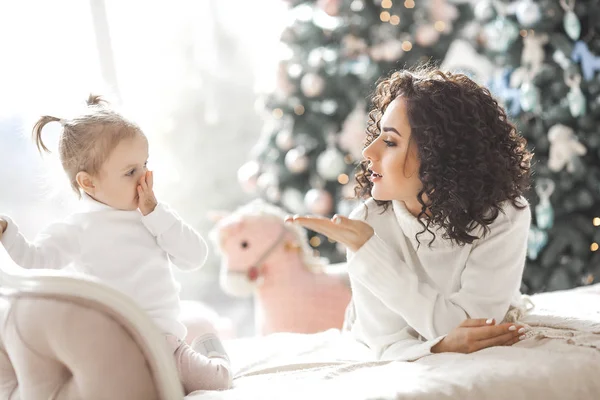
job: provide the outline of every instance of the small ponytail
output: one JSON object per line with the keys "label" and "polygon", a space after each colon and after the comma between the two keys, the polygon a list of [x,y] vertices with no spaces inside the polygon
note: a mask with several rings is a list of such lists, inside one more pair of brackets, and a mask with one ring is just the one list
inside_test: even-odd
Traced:
{"label": "small ponytail", "polygon": [[41,117],[36,123],[33,128],[32,132],[34,141],[40,153],[44,152],[50,153],[50,151],[43,142],[41,138],[42,129],[47,123],[52,122],[61,122],[61,119],[54,117],[45,115]]}
{"label": "small ponytail", "polygon": [[91,94],[90,94],[86,102],[88,106],[93,106],[108,105],[108,101],[105,100],[101,95]]}

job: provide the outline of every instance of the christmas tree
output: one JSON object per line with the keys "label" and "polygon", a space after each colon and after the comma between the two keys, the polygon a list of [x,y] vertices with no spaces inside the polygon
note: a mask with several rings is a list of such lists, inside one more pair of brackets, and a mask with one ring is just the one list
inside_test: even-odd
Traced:
{"label": "christmas tree", "polygon": [[598,0],[541,0],[495,1],[483,0],[472,3],[476,25],[463,33],[480,53],[492,61],[498,70],[488,83],[491,90],[505,106],[512,120],[527,140],[535,155],[533,188],[529,196],[534,215],[529,240],[528,256],[522,290],[528,292],[564,289],[600,281],[600,198],[600,137],[598,125],[600,121],[600,38],[600,6]]}
{"label": "christmas tree", "polygon": [[[445,0],[414,1],[410,0],[319,0],[315,1],[290,1],[289,21],[281,36],[281,58],[276,91],[266,96],[263,107],[267,112],[268,123],[249,161],[240,168],[238,178],[245,189],[285,208],[291,213],[308,213],[330,216],[336,213],[347,215],[356,205],[353,192],[355,167],[361,156],[367,120],[369,94],[374,90],[377,80],[395,70],[425,62],[441,62],[455,34],[471,14],[469,4],[454,4]],[[317,252],[335,262],[344,260],[344,250],[320,234],[309,232],[310,242]]]}

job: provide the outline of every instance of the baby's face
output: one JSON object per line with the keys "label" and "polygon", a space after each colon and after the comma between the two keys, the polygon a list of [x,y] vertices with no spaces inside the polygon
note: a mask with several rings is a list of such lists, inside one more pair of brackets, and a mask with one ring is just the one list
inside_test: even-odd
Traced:
{"label": "baby's face", "polygon": [[140,134],[131,138],[122,140],[115,148],[103,165],[99,174],[95,177],[94,182],[95,189],[94,198],[98,201],[117,209],[124,210],[136,210],[138,207],[138,202],[137,187],[141,177],[147,172],[148,148],[148,141],[144,135]]}

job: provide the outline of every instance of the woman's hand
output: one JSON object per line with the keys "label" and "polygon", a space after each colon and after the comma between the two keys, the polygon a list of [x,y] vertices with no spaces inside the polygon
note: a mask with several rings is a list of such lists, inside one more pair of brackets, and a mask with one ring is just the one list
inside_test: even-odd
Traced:
{"label": "woman's hand", "polygon": [[147,171],[145,175],[142,176],[140,180],[137,188],[138,196],[138,207],[141,213],[145,216],[154,211],[154,210],[157,205],[157,201],[154,194],[153,189],[153,174],[151,171]]}
{"label": "woman's hand", "polygon": [[496,325],[494,320],[476,319],[467,319],[451,332],[431,349],[432,353],[452,352],[459,353],[472,353],[489,347],[498,346],[510,346],[524,339],[525,328],[522,326],[508,323]]}
{"label": "woman's hand", "polygon": [[322,217],[312,216],[290,216],[286,217],[285,222],[292,222],[300,224],[304,227],[320,233],[332,240],[341,243],[354,253],[359,249],[373,236],[374,232],[373,228],[368,224],[362,221],[350,219],[336,214],[332,219]]}
{"label": "woman's hand", "polygon": [[7,221],[0,219],[0,240],[2,237],[4,232],[7,228]]}

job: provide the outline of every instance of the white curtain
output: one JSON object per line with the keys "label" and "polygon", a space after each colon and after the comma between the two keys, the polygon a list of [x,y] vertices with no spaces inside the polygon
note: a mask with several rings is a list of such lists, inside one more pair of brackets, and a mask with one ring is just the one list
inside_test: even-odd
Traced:
{"label": "white curtain", "polygon": [[[182,216],[205,236],[213,224],[205,217],[208,210],[232,208],[248,200],[237,184],[235,173],[258,138],[262,120],[255,110],[257,88],[266,89],[274,82],[279,34],[284,22],[285,3],[280,0],[205,0],[153,1],[81,0],[29,1],[0,2],[0,160],[3,164],[0,174],[0,212],[12,215],[30,239],[46,224],[68,214],[72,196],[55,160],[51,157],[42,162],[28,136],[33,122],[40,114],[63,115],[83,101],[90,90],[106,93],[143,127],[150,140],[150,167],[155,171],[157,197],[175,207]],[[207,282],[215,282],[219,261],[214,252],[203,272],[184,276],[183,298],[206,298]],[[46,137],[51,146],[56,143],[56,134],[50,128]]]}

